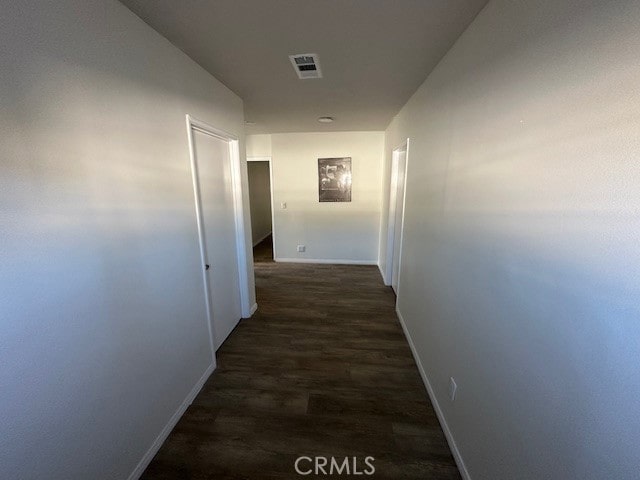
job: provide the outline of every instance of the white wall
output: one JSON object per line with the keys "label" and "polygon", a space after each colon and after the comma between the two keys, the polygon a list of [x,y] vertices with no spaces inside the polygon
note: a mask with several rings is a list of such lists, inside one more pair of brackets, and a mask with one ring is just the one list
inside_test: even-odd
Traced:
{"label": "white wall", "polygon": [[[391,159],[391,148],[410,136],[406,217],[399,306],[420,359],[472,479],[634,479],[638,477],[640,417],[640,300],[640,162],[640,28],[640,1],[499,0],[490,3],[397,116],[386,132],[386,161]],[[456,402],[447,400],[448,377],[455,376],[459,387]]]}
{"label": "white wall", "polygon": [[[315,261],[366,263],[378,263],[378,240],[381,209],[381,173],[384,136],[383,132],[323,132],[318,133],[272,134],[272,161],[275,214],[275,255],[278,260]],[[352,201],[339,203],[329,202],[320,203],[318,199],[318,157],[352,157]],[[306,245],[306,252],[297,254],[296,245]],[[286,202],[288,208],[280,209],[281,202]]]}
{"label": "white wall", "polygon": [[251,217],[252,235],[252,241],[254,246],[266,237],[271,234],[272,230],[271,202],[270,181],[270,170],[268,161],[251,161],[247,163]]}
{"label": "white wall", "polygon": [[269,134],[257,134],[253,135],[246,135],[246,153],[247,157],[270,157],[272,154],[272,136]]}
{"label": "white wall", "polygon": [[10,479],[126,479],[212,362],[208,336],[185,121],[186,112],[240,137],[244,134],[242,101],[115,0],[62,0],[55,2],[27,1],[1,1],[0,28],[0,242],[0,477]]}

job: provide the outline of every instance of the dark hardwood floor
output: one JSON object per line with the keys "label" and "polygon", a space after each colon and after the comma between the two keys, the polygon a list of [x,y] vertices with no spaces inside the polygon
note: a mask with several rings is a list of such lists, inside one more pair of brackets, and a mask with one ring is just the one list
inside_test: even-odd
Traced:
{"label": "dark hardwood floor", "polygon": [[[251,319],[242,321],[217,353],[218,367],[171,434],[144,474],[143,479],[283,479],[304,478],[293,469],[296,457],[335,457],[340,462],[346,457],[357,457],[357,468],[362,473],[366,456],[374,457],[375,475],[364,478],[391,479],[456,479],[460,477],[394,312],[394,294],[382,283],[377,267],[294,264],[275,263],[267,258],[255,264],[259,310]],[[309,462],[300,464],[308,470]]]}

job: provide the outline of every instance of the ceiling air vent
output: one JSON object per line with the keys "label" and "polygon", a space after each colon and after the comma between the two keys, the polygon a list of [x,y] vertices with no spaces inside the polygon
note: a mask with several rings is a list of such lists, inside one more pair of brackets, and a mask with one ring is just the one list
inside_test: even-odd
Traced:
{"label": "ceiling air vent", "polygon": [[300,79],[322,78],[319,61],[317,54],[299,54],[295,55],[290,55],[289,57],[296,73]]}

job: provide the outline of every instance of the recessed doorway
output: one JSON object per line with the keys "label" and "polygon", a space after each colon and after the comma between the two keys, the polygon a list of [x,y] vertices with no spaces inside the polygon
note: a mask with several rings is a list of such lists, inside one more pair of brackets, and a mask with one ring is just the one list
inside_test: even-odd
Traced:
{"label": "recessed doorway", "polygon": [[251,220],[254,263],[274,262],[274,232],[272,190],[272,166],[270,157],[247,157],[247,165]]}

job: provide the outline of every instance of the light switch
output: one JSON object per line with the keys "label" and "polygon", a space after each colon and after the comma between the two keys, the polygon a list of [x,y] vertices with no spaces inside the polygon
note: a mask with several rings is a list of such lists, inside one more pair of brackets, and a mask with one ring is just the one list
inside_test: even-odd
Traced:
{"label": "light switch", "polygon": [[281,202],[280,206],[282,210],[283,209],[286,209],[287,207],[287,203],[285,202]]}

